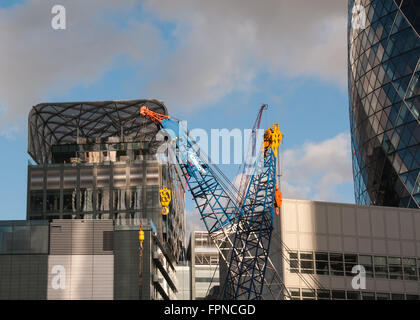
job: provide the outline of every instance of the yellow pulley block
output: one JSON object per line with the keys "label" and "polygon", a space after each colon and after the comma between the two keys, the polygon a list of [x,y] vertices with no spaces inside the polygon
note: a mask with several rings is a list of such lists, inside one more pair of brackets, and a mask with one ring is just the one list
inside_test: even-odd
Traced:
{"label": "yellow pulley block", "polygon": [[264,153],[266,154],[267,151],[270,147],[273,151],[274,156],[277,157],[277,150],[281,143],[282,138],[284,134],[280,132],[278,124],[274,124],[274,125],[270,127],[265,131],[264,138]]}
{"label": "yellow pulley block", "polygon": [[160,200],[162,207],[162,211],[160,212],[164,215],[170,214],[169,213],[169,207],[171,200],[171,190],[165,187],[166,188],[161,189],[160,192]]}
{"label": "yellow pulley block", "polygon": [[138,233],[139,243],[140,243],[140,247],[143,248],[142,244],[145,238],[145,234],[142,228],[142,225],[140,225],[140,229]]}
{"label": "yellow pulley block", "polygon": [[161,213],[163,214],[161,215],[168,215],[169,213],[169,208],[167,207],[162,207]]}

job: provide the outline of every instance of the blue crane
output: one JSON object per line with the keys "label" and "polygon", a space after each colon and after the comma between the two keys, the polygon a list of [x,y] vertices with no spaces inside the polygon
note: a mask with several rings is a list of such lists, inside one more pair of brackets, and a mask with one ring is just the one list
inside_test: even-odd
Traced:
{"label": "blue crane", "polygon": [[[264,137],[263,166],[257,169],[251,180],[243,204],[239,205],[233,201],[234,197],[228,190],[215,171],[201,155],[198,147],[179,123],[168,116],[150,111],[146,106],[142,106],[139,111],[143,116],[147,117],[167,132],[176,145],[176,158],[188,185],[190,191],[207,230],[220,252],[228,268],[228,274],[224,287],[224,299],[262,299],[266,268],[268,263],[271,269],[275,269],[268,257],[271,237],[273,212],[275,204],[279,205],[279,197],[281,198],[275,183],[277,149],[280,144],[282,135],[276,125],[267,130]],[[276,281],[270,280],[270,284],[274,283],[283,288],[279,275],[275,272]]]}
{"label": "blue crane", "polygon": [[264,149],[252,175],[242,208],[242,213],[239,218],[233,243],[233,246],[238,250],[233,250],[230,259],[228,267],[227,277],[223,295],[224,299],[232,299],[237,300],[244,299],[249,300],[258,299],[262,299],[266,269],[268,263],[271,239],[273,227],[273,217],[274,213],[281,205],[281,194],[276,185],[276,170],[277,150],[281,142],[282,134],[279,130],[278,125],[274,125],[265,131],[264,140]]}

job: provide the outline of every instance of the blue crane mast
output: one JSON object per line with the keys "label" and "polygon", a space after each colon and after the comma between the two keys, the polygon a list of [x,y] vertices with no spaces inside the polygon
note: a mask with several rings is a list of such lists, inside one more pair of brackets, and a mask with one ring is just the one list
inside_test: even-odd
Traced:
{"label": "blue crane mast", "polygon": [[273,217],[275,210],[278,214],[278,209],[281,205],[281,194],[278,189],[276,183],[276,170],[277,150],[281,142],[282,134],[279,130],[278,125],[274,125],[265,131],[264,140],[264,149],[252,175],[242,208],[243,212],[238,221],[235,235],[233,245],[238,250],[233,250],[230,259],[227,275],[226,284],[224,288],[223,298],[236,300],[245,299],[247,300],[262,299],[264,290],[264,284],[266,269],[268,263],[271,239],[273,227]]}

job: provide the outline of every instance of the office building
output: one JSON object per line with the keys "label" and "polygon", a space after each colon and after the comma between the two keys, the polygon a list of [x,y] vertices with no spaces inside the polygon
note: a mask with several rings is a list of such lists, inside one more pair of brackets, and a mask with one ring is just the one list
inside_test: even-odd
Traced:
{"label": "office building", "polygon": [[[29,115],[28,142],[28,152],[34,161],[28,167],[27,221],[4,222],[0,227],[0,267],[6,277],[10,276],[23,286],[26,281],[25,272],[14,266],[24,259],[22,268],[40,278],[33,291],[26,292],[13,281],[0,281],[0,296],[6,299],[175,299],[178,291],[175,266],[185,258],[185,184],[176,163],[169,161],[167,154],[157,152],[164,142],[159,140],[157,126],[139,114],[139,108],[144,105],[156,112],[167,114],[166,105],[156,100],[132,100],[124,101],[45,103],[33,107]],[[171,190],[171,199],[167,214],[163,214],[160,202],[160,191],[164,188]],[[138,232],[141,225],[145,233],[142,250],[140,246]],[[66,276],[65,285],[61,286],[58,276],[62,270]]]}
{"label": "office building", "polygon": [[419,64],[420,52],[420,2],[415,0],[349,0],[348,45],[348,66],[349,104],[355,190],[355,198],[357,204],[416,208],[420,208],[420,182],[419,178],[420,164],[420,128],[419,124],[420,104]]}
{"label": "office building", "polygon": [[220,285],[219,272],[219,254],[218,250],[211,239],[207,231],[193,231],[191,233],[188,251],[188,259],[191,264],[190,268],[191,286],[191,300],[202,300],[209,296],[217,296]]}
{"label": "office building", "polygon": [[[300,200],[284,200],[280,216],[276,220],[272,242],[279,243],[281,240],[283,251],[283,280],[293,299],[344,299],[353,300],[368,299],[419,300],[420,293],[420,212],[416,209],[368,206]],[[355,275],[352,270],[355,265],[362,265],[366,272],[366,288],[354,287],[352,283]],[[277,258],[276,252],[272,251],[273,258]]]}

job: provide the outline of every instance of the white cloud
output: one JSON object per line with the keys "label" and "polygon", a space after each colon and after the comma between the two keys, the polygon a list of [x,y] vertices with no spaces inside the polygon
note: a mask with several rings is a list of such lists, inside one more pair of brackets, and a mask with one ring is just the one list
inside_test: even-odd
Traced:
{"label": "white cloud", "polygon": [[124,28],[111,18],[117,14],[128,15],[135,7],[138,1],[132,0],[113,1],[109,0],[64,0],[59,3],[66,7],[67,30],[53,30],[51,26],[51,8],[58,2],[51,0],[27,0],[24,4],[5,9],[0,9],[0,38],[2,42],[0,58],[0,127],[26,116],[32,106],[43,101],[49,93],[66,92],[76,85],[87,85],[95,82],[110,68],[117,57],[124,56],[134,62],[156,55],[159,47],[159,35],[153,26],[140,23],[134,20],[127,20]]}
{"label": "white cloud", "polygon": [[170,57],[163,62],[163,66],[154,82],[150,84],[149,92],[160,95],[168,104],[190,108],[216,101],[225,95],[235,90],[253,90],[252,81],[257,73],[262,70],[277,74],[285,74],[291,77],[304,75],[318,77],[345,87],[346,79],[346,32],[347,0],[326,0],[318,1],[296,0],[266,0],[262,1],[246,0],[213,1],[201,0],[180,0],[176,1],[158,0],[147,0],[144,5],[163,21],[173,22],[176,27],[172,35],[179,38],[178,46]]}
{"label": "white cloud", "polygon": [[334,137],[318,143],[307,143],[299,148],[284,151],[283,156],[283,173],[281,184],[284,197],[289,198],[307,199],[329,201],[342,201],[338,188],[353,181],[352,172],[350,140],[350,134],[342,133]]}

